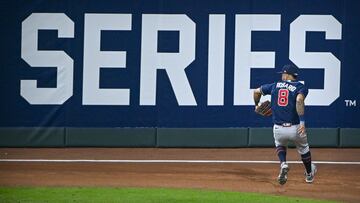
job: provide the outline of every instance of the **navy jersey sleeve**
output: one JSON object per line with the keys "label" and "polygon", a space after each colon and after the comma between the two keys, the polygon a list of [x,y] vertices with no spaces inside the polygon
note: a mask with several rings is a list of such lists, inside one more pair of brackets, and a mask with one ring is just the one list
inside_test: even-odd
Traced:
{"label": "navy jersey sleeve", "polygon": [[308,93],[308,90],[304,85],[299,89],[298,94],[302,94],[306,97]]}
{"label": "navy jersey sleeve", "polygon": [[275,84],[276,83],[272,83],[270,84],[265,84],[260,87],[260,88],[262,95],[270,95],[272,91]]}

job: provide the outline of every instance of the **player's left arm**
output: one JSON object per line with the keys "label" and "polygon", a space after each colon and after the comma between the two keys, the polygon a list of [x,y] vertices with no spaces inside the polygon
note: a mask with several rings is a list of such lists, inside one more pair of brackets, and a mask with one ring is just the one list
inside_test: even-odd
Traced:
{"label": "player's left arm", "polygon": [[274,83],[270,83],[272,84],[265,84],[261,86],[260,87],[255,89],[253,92],[253,97],[255,105],[255,110],[256,112],[259,107],[259,103],[262,96],[263,95],[267,95],[271,94],[272,88],[274,87]]}
{"label": "player's left arm", "polygon": [[258,89],[255,89],[253,93],[253,97],[255,105],[255,110],[258,108],[260,100],[262,95],[261,88],[256,88]]}
{"label": "player's left arm", "polygon": [[300,125],[298,129],[298,133],[302,136],[306,136],[305,118],[304,116],[305,108],[305,98],[304,94],[301,93],[297,95],[296,100],[296,109],[298,116],[299,114],[300,121]]}

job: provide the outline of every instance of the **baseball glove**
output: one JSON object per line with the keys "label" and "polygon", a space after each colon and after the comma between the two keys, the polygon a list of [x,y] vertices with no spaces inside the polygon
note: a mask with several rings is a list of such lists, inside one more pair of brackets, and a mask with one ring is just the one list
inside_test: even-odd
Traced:
{"label": "baseball glove", "polygon": [[257,107],[255,111],[256,113],[261,115],[264,116],[271,116],[272,114],[271,106],[271,102],[267,100],[267,101],[264,102],[260,104],[261,105]]}

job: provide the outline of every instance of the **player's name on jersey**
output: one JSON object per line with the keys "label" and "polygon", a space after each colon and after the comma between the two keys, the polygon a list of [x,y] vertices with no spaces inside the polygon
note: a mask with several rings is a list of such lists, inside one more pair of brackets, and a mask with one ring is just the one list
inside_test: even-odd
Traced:
{"label": "player's name on jersey", "polygon": [[285,82],[278,82],[276,86],[276,88],[285,88],[292,92],[294,92],[296,89],[296,87],[292,85]]}

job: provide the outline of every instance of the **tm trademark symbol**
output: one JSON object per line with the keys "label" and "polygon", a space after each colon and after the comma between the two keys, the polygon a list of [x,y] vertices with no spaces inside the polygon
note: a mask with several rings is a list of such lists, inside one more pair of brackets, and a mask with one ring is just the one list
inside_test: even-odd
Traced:
{"label": "tm trademark symbol", "polygon": [[348,107],[355,107],[356,105],[356,100],[343,100],[345,101],[345,105]]}

